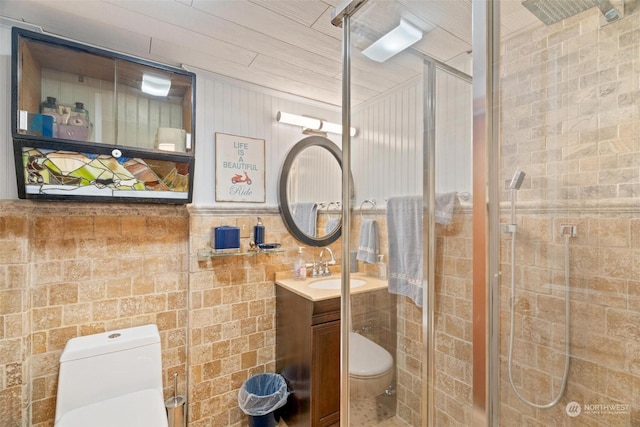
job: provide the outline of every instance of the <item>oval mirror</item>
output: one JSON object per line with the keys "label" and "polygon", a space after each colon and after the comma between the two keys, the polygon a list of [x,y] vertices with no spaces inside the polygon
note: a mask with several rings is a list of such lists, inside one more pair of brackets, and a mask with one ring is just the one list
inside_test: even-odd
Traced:
{"label": "oval mirror", "polygon": [[340,148],[327,138],[320,136],[309,136],[296,143],[286,156],[281,173],[278,188],[278,195],[281,213],[287,229],[300,241],[309,246],[325,246],[336,241],[340,237],[342,228],[341,213],[342,188],[341,181],[342,154]]}

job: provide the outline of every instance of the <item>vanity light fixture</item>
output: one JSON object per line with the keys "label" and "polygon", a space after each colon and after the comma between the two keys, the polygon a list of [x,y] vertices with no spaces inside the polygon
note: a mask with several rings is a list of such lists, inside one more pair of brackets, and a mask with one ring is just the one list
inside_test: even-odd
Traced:
{"label": "vanity light fixture", "polygon": [[396,27],[366,48],[362,53],[369,58],[378,62],[383,62],[412,45],[421,39],[423,35],[422,30],[405,20],[401,19],[400,24]]}
{"label": "vanity light fixture", "polygon": [[[323,131],[338,134],[342,134],[342,125],[332,123],[323,121],[320,130]],[[355,129],[351,127],[351,136],[355,136]]]}
{"label": "vanity light fixture", "polygon": [[[303,127],[303,132],[312,134],[327,133],[342,134],[342,125],[307,116],[302,116],[294,114],[278,111],[275,119],[279,122]],[[350,127],[350,135],[355,136],[356,132],[356,128]]]}
{"label": "vanity light fixture", "polygon": [[168,95],[171,85],[171,80],[165,77],[157,75],[144,73],[142,79],[141,88],[142,92],[146,93],[150,95],[163,97]]}
{"label": "vanity light fixture", "polygon": [[311,117],[301,116],[289,113],[278,111],[276,117],[276,121],[284,123],[299,126],[310,129],[319,130],[322,124],[322,121]]}

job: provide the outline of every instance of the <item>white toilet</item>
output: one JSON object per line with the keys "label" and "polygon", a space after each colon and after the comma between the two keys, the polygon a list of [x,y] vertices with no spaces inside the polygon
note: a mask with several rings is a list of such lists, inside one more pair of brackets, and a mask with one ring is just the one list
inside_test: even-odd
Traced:
{"label": "white toilet", "polygon": [[55,427],[167,427],[168,423],[163,397],[160,337],[156,324],[131,328],[74,338],[68,341],[61,355],[55,419]]}
{"label": "white toilet", "polygon": [[393,359],[390,353],[385,349],[379,345],[365,337],[355,332],[351,332],[349,344],[350,396],[355,399],[375,396],[381,394],[391,383],[393,379]]}

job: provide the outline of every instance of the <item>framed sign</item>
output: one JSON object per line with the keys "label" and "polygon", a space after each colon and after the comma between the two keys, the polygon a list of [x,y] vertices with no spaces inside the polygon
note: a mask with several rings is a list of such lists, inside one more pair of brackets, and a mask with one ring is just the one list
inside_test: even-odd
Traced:
{"label": "framed sign", "polygon": [[246,202],[265,202],[265,140],[220,133],[216,133],[216,141],[215,145],[216,155],[215,165],[216,169],[215,197],[216,201]]}

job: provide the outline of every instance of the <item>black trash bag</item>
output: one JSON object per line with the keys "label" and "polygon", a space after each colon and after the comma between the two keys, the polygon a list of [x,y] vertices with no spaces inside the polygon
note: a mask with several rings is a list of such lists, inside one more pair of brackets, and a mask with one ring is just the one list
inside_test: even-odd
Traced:
{"label": "black trash bag", "polygon": [[238,401],[240,409],[246,414],[252,416],[259,416],[266,415],[285,405],[289,394],[286,382],[283,376],[279,374],[269,373],[264,373],[253,376],[246,380],[240,389],[238,395]]}

